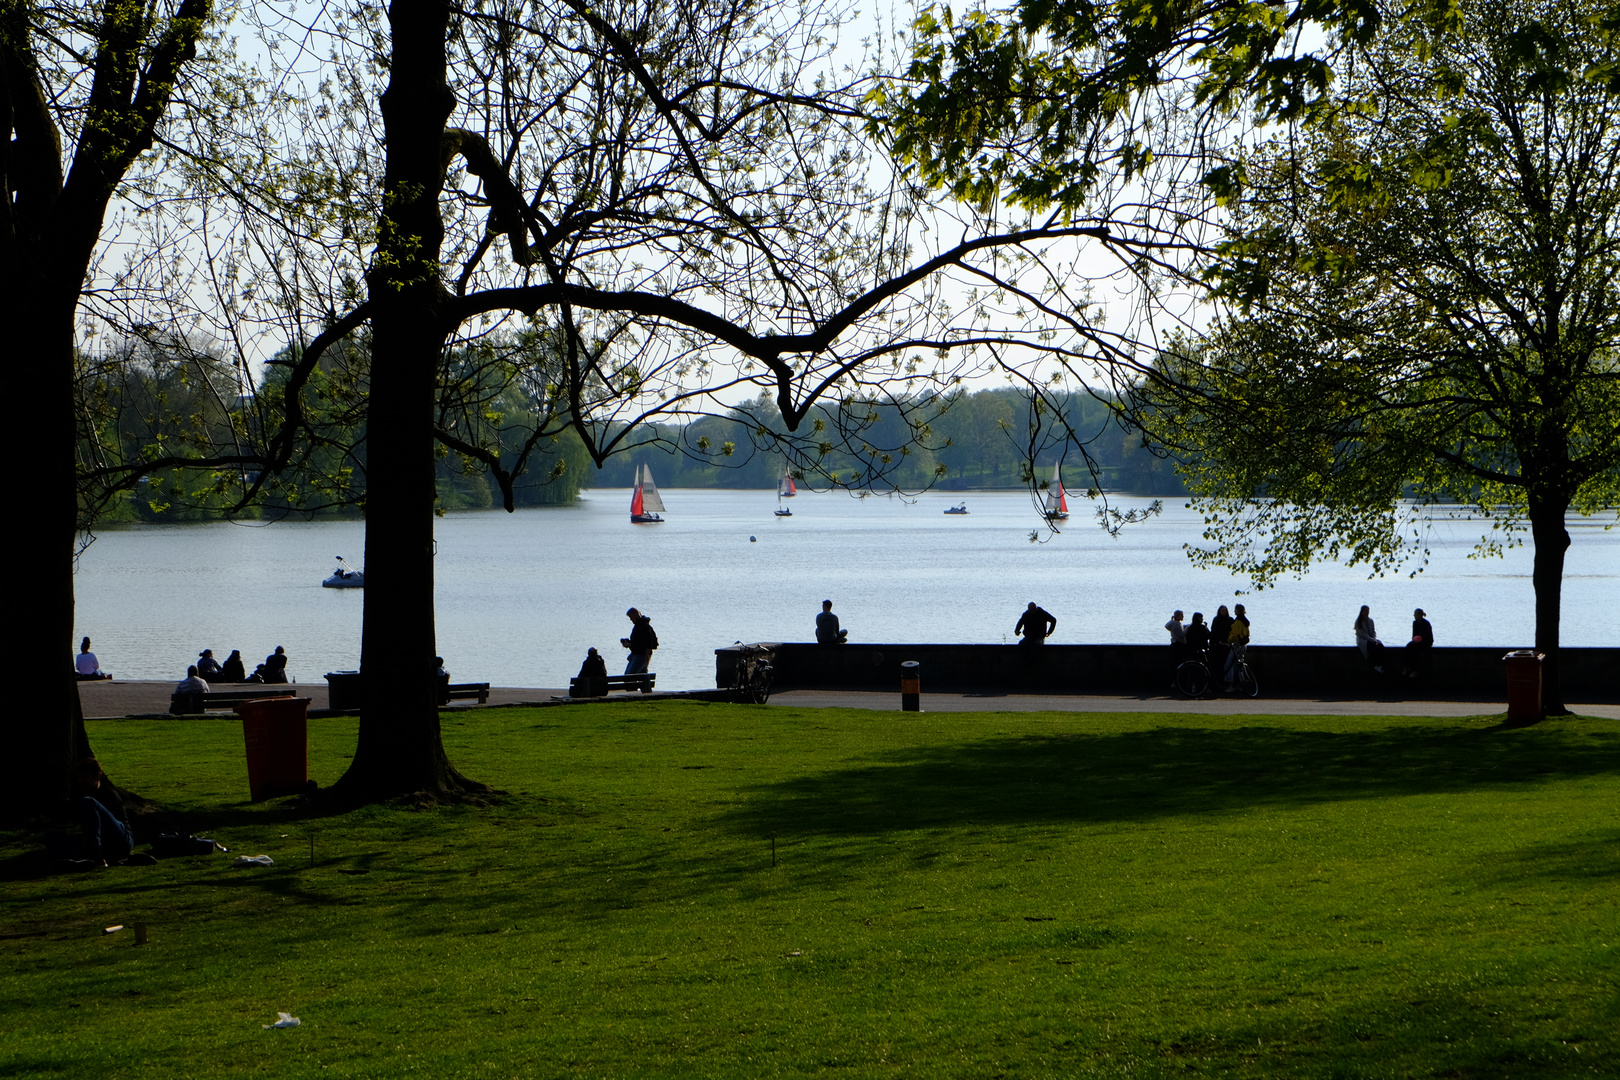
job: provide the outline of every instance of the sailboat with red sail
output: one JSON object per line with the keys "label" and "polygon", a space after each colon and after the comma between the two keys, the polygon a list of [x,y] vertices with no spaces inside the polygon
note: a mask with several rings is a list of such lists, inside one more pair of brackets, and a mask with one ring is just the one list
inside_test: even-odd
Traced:
{"label": "sailboat with red sail", "polygon": [[1060,476],[1060,466],[1055,465],[1052,480],[1047,490],[1044,509],[1045,517],[1050,521],[1060,521],[1067,520],[1070,515],[1068,510],[1065,491]]}
{"label": "sailboat with red sail", "polygon": [[632,498],[630,519],[632,523],[661,523],[665,520],[659,515],[666,510],[652,477],[649,465],[641,464],[637,469],[635,485]]}

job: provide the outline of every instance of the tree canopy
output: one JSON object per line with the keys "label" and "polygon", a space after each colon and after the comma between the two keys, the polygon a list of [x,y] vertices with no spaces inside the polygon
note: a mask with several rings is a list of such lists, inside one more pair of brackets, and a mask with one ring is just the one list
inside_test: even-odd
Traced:
{"label": "tree canopy", "polygon": [[[1165,95],[1197,120],[1196,141],[1184,141],[1189,127],[1141,124],[1109,151],[1124,161],[1177,150],[1198,159],[1198,185],[1181,193],[1197,247],[1172,275],[1205,290],[1217,316],[1114,368],[1134,422],[1180,453],[1194,491],[1204,496],[1213,547],[1196,554],[1265,581],[1326,555],[1387,570],[1422,546],[1421,518],[1401,529],[1401,496],[1473,506],[1504,528],[1527,519],[1536,548],[1537,644],[1553,665],[1543,700],[1561,710],[1555,670],[1566,511],[1613,507],[1620,495],[1620,367],[1616,329],[1616,175],[1620,146],[1612,120],[1618,56],[1613,13],[1602,3],[1177,5],[1152,4],[1027,4],[949,32],[929,21],[918,63],[927,83],[902,112],[900,146],[919,173],[967,194],[993,187],[1019,204],[1070,206],[1083,196],[1097,148],[1072,137],[1080,119],[1126,114],[1144,93]],[[991,60],[1013,72],[966,138],[946,138],[941,101],[964,100]],[[1513,541],[1494,530],[1483,547]]]}

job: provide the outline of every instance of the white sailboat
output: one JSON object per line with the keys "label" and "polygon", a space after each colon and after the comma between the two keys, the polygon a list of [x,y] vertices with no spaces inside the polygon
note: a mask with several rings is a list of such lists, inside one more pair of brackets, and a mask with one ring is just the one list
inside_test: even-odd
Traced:
{"label": "white sailboat", "polygon": [[1060,466],[1055,465],[1052,481],[1047,490],[1044,511],[1045,517],[1051,521],[1063,521],[1069,518],[1066,496],[1060,476]]}
{"label": "white sailboat", "polygon": [[780,517],[792,516],[792,509],[783,506],[781,500],[785,498],[792,498],[797,494],[790,469],[785,467],[779,483],[777,492],[778,500],[778,508],[774,511],[774,515]]}
{"label": "white sailboat", "polygon": [[666,509],[651,475],[650,466],[643,464],[637,468],[636,481],[632,498],[630,519],[632,523],[662,523],[664,519],[659,514]]}

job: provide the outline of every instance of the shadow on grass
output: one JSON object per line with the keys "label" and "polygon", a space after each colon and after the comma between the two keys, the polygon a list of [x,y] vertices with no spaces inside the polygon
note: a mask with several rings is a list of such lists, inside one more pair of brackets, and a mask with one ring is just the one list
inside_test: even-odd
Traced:
{"label": "shadow on grass", "polygon": [[1346,733],[1259,726],[1236,729],[1162,727],[1147,731],[1097,735],[1028,736],[898,750],[853,767],[784,780],[747,791],[747,801],[722,817],[721,825],[739,834],[854,835],[968,824],[1099,823],[1392,796],[1445,793],[1620,772],[1620,732],[1489,727],[1460,730],[1455,726],[1412,726]]}

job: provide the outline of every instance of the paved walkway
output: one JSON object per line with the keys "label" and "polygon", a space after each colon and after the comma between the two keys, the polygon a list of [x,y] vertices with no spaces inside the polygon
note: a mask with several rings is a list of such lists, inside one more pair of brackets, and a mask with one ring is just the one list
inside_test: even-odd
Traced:
{"label": "paved walkway", "polygon": [[[1242,699],[1186,700],[1169,696],[1004,694],[996,693],[924,693],[920,701],[925,711],[1015,711],[1148,712],[1227,715],[1393,715],[1437,717],[1494,715],[1506,712],[1504,702],[1385,701],[1321,699]],[[167,714],[173,682],[113,681],[80,683],[81,700],[87,718],[113,718]],[[796,690],[773,695],[771,705],[802,707],[838,707],[899,711],[899,693],[823,690]],[[489,705],[551,704],[567,691],[553,688],[492,688]],[[327,688],[324,683],[292,685],[300,696],[309,696],[313,711],[327,708]],[[1570,704],[1581,715],[1620,719],[1620,705]],[[480,707],[457,701],[446,710]],[[626,700],[616,694],[609,703]],[[629,695],[633,700],[648,700],[638,695]]]}

